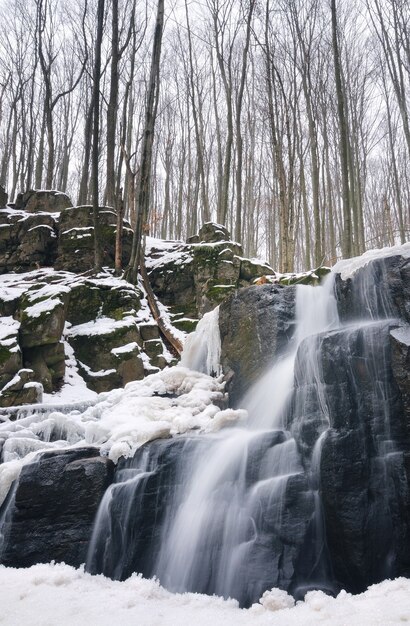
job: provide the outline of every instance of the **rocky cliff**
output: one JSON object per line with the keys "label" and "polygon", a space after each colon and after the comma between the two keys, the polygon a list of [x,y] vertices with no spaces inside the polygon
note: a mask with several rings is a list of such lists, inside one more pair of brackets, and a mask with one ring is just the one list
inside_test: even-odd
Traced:
{"label": "rocky cliff", "polygon": [[[175,361],[152,316],[142,286],[132,285],[113,276],[115,248],[116,216],[111,208],[100,207],[104,272],[96,278],[88,274],[94,263],[92,206],[73,207],[69,197],[61,192],[32,190],[18,195],[15,205],[0,208],[0,354],[0,406],[6,407],[41,402],[43,390],[47,395],[58,391],[62,386],[83,380],[91,391],[100,392],[123,386],[133,380],[137,380]],[[198,235],[187,244],[148,239],[146,263],[153,289],[170,321],[183,334],[194,329],[199,318],[237,288],[249,284],[261,275],[274,275],[273,270],[268,266],[243,258],[240,244],[232,242],[225,227],[210,223],[203,226]],[[123,265],[127,263],[131,249],[132,231],[129,223],[123,222]]]}

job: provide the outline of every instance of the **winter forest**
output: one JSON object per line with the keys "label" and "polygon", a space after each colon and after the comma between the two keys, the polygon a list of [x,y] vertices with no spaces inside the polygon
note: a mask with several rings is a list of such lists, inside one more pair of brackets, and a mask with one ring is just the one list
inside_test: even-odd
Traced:
{"label": "winter forest", "polygon": [[0,443],[0,623],[6,625],[111,626],[116,623],[143,626],[397,626],[410,620],[410,2],[403,0],[0,0]]}
{"label": "winter forest", "polygon": [[[409,235],[410,175],[410,124],[409,119],[410,61],[409,3],[404,0],[206,0],[174,0],[166,4],[162,17],[163,31],[154,104],[156,118],[147,214],[143,228],[153,236],[180,239],[195,233],[202,222],[212,219],[227,225],[248,256],[264,256],[278,271],[292,271],[336,262],[337,258],[360,254],[367,249],[404,242]],[[93,0],[1,0],[2,30],[0,61],[0,180],[12,201],[19,190],[37,188],[65,190],[77,204],[88,204],[98,192],[100,204],[123,208],[134,226],[138,215],[138,188],[155,23],[158,19],[156,2],[132,0]],[[98,10],[101,14],[98,135],[98,187],[93,186],[92,151],[93,99]]]}

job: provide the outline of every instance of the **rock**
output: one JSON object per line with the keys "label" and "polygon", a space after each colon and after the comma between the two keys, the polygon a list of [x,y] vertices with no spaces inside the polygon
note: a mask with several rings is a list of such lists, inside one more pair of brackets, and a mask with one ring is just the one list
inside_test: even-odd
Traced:
{"label": "rock", "polygon": [[147,341],[155,339],[159,339],[159,329],[157,325],[158,324],[140,324],[139,326],[139,330],[143,341]]}
{"label": "rock", "polygon": [[[94,265],[94,242],[93,211],[92,206],[69,207],[61,212],[59,230],[58,253],[54,268],[63,269],[79,273],[89,271]],[[114,211],[107,207],[100,207],[99,214],[101,237],[103,244],[103,265],[114,267],[115,247],[116,215]],[[132,232],[129,224],[125,221],[123,233],[123,264],[128,263],[132,242]]]}
{"label": "rock", "polygon": [[370,319],[391,318],[401,318],[410,323],[410,259],[397,255],[375,259],[356,271],[350,279],[342,280],[340,275],[336,275],[336,293],[339,311],[342,321],[347,321],[365,317]]}
{"label": "rock", "polygon": [[61,382],[65,374],[65,362],[64,343],[58,343],[24,349],[24,358],[25,366],[30,368],[34,371],[35,379],[41,382],[46,393],[51,393]]}
{"label": "rock", "polygon": [[275,273],[268,265],[243,258],[243,252],[240,244],[230,241],[229,231],[223,226],[212,223],[205,223],[196,237],[190,237],[187,245],[177,242],[168,242],[165,248],[156,247],[153,239],[150,243],[146,263],[153,291],[161,302],[170,308],[173,316],[181,316],[195,320],[214,308],[239,287],[249,286],[258,276]]}
{"label": "rock", "polygon": [[23,193],[19,193],[16,199],[15,208],[16,210],[25,211],[29,213],[36,213],[40,212],[53,213],[58,213],[67,208],[72,206],[72,202],[68,195],[59,191],[53,190],[30,190]]}
{"label": "rock", "polygon": [[68,334],[68,339],[74,350],[76,358],[82,374],[90,389],[100,392],[123,386],[131,380],[142,379],[145,375],[139,347],[141,340],[134,318],[127,318],[121,321],[116,321],[109,318],[101,318],[94,324],[84,324],[72,327]]}
{"label": "rock", "polygon": [[21,348],[31,348],[35,346],[41,346],[49,344],[56,344],[60,341],[64,327],[65,321],[65,308],[64,303],[60,297],[51,297],[37,300],[34,294],[25,294],[20,301],[20,308],[18,314],[20,322],[19,340]]}
{"label": "rock", "polygon": [[[369,584],[409,573],[410,545],[408,530],[408,514],[410,510],[410,498],[406,485],[410,474],[406,453],[410,448],[409,428],[404,417],[403,399],[393,373],[390,337],[391,321],[326,334],[322,340],[323,391],[331,425],[323,443],[320,467],[320,480],[327,541],[334,573],[340,585],[354,592],[363,591]],[[397,362],[395,368],[399,367],[400,356]]]}
{"label": "rock", "polygon": [[20,369],[15,375],[10,382],[5,385],[0,392],[0,407],[8,407],[17,406],[25,404],[34,404],[42,402],[43,386],[39,383],[33,381],[34,373],[31,369]]}
{"label": "rock", "polygon": [[11,271],[15,272],[25,271],[35,268],[52,266],[56,258],[57,244],[57,222],[55,214],[43,213],[32,214],[7,208],[0,210],[0,272]]}
{"label": "rock", "polygon": [[0,185],[0,208],[2,208],[6,206],[8,202],[8,194],[7,194],[3,185]]}
{"label": "rock", "polygon": [[71,289],[67,309],[66,319],[73,325],[78,325],[94,320],[99,316],[110,317],[119,321],[131,313],[139,310],[141,305],[140,300],[141,294],[138,288],[124,282],[124,284],[114,288],[109,283],[106,285],[103,280],[95,280],[89,279],[73,285]]}
{"label": "rock", "polygon": [[223,241],[229,241],[231,238],[230,234],[228,230],[225,226],[212,222],[208,222],[203,224],[199,231],[198,236],[199,242],[209,243],[213,243]]}
{"label": "rock", "polygon": [[6,540],[2,556],[2,564],[17,567],[29,567],[37,563],[60,561],[78,567],[85,562],[90,535],[98,506],[103,494],[112,480],[114,467],[109,459],[100,457],[97,450],[92,447],[72,450],[46,452],[41,455],[40,460],[23,467],[17,487],[14,501],[8,514],[8,520],[4,529]]}
{"label": "rock", "polygon": [[262,285],[239,290],[228,297],[220,306],[219,323],[221,338],[221,361],[224,372],[230,379],[227,385],[231,405],[236,406],[249,388],[265,371],[275,357],[285,350],[293,334],[295,309],[295,291],[293,287],[280,287],[272,285]]}
{"label": "rock", "polygon": [[19,345],[18,340],[19,324],[9,317],[7,317],[2,320],[1,328],[0,349],[0,389],[6,384],[10,382],[18,371],[22,368],[22,354]]}

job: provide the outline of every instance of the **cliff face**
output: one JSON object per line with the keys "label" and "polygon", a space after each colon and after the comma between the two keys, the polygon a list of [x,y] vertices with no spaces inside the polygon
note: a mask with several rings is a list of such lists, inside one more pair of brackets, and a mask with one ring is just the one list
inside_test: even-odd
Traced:
{"label": "cliff face", "polygon": [[[18,196],[16,204],[0,210],[0,407],[39,403],[43,393],[54,393],[74,375],[80,377],[91,391],[100,392],[120,387],[176,362],[163,341],[157,325],[151,314],[142,288],[113,277],[115,249],[116,215],[109,207],[100,207],[101,232],[103,237],[104,271],[99,277],[86,277],[94,262],[92,206],[73,207],[67,195],[56,191],[38,191],[32,190]],[[193,332],[199,318],[239,287],[250,285],[258,276],[275,274],[269,266],[243,258],[241,245],[231,241],[228,231],[223,226],[207,223],[189,243],[160,241],[148,238],[146,264],[154,292],[164,307],[167,316],[183,338],[185,332]],[[133,236],[130,224],[123,222],[123,266],[127,265]]]}

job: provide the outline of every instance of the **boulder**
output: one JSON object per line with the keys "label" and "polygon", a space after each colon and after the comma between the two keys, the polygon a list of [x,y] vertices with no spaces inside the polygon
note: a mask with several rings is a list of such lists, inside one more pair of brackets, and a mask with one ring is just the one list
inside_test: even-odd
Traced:
{"label": "boulder", "polygon": [[36,213],[40,212],[53,213],[59,213],[68,207],[72,207],[72,202],[68,195],[62,192],[54,190],[29,190],[25,192],[19,193],[16,199],[15,206],[15,210],[25,211],[29,213]]}
{"label": "boulder", "polygon": [[65,359],[64,344],[61,342],[58,343],[32,347],[24,349],[24,359],[25,367],[31,368],[34,372],[35,380],[41,381],[46,393],[51,393],[59,384],[63,380],[65,373]]}
{"label": "boulder", "polygon": [[65,321],[65,308],[64,303],[60,297],[48,297],[37,299],[31,294],[25,295],[21,298],[18,316],[20,321],[19,342],[22,348],[29,348],[51,344],[56,344],[60,341],[64,327]]}
{"label": "boulder", "polygon": [[6,539],[1,559],[3,564],[15,567],[29,567],[37,563],[59,561],[78,567],[86,560],[88,543],[98,506],[105,491],[112,480],[114,467],[109,459],[100,457],[98,451],[92,448],[44,452],[38,461],[24,466],[17,484],[14,501],[10,502],[5,525],[3,529]]}
{"label": "boulder", "polygon": [[43,388],[42,384],[34,381],[34,372],[30,369],[20,369],[15,375],[0,391],[0,407],[11,407],[26,404],[34,404],[42,402]]}
{"label": "boulder", "polygon": [[69,331],[67,337],[74,350],[75,355],[82,375],[86,381],[88,387],[97,392],[107,391],[113,388],[121,387],[131,380],[142,379],[144,375],[143,363],[140,353],[141,338],[135,320],[131,317],[120,321],[116,321],[110,318],[100,318],[95,322],[87,323],[72,327]]}
{"label": "boulder", "polygon": [[198,233],[198,238],[199,242],[208,243],[213,243],[223,241],[229,241],[231,238],[230,234],[228,230],[225,226],[212,222],[207,222],[203,224]]}
{"label": "boulder", "polygon": [[8,271],[19,272],[41,267],[48,267],[53,265],[56,257],[57,247],[57,220],[55,214],[43,213],[32,214],[7,208],[0,210],[0,273]]}
{"label": "boulder", "polygon": [[261,285],[239,290],[230,295],[220,306],[219,321],[221,340],[221,362],[224,374],[230,379],[227,385],[231,405],[236,406],[253,383],[260,378],[275,357],[285,350],[293,334],[295,310],[295,288],[270,285]]}
{"label": "boulder", "polygon": [[[59,228],[58,250],[55,268],[81,273],[90,270],[94,265],[94,243],[93,210],[92,206],[68,207],[60,213]],[[99,221],[103,252],[103,265],[114,267],[115,250],[116,214],[110,207],[99,207]],[[123,232],[123,264],[128,263],[132,242],[132,231],[129,224],[125,221]]]}
{"label": "boulder", "polygon": [[12,317],[3,317],[0,321],[0,389],[12,380],[15,375],[22,367],[22,355],[18,341],[19,325]]}
{"label": "boulder", "polygon": [[326,527],[326,538],[334,573],[340,585],[354,592],[361,592],[370,584],[384,579],[409,574],[410,556],[409,525],[410,499],[407,487],[409,476],[408,451],[410,447],[409,427],[404,415],[403,397],[397,382],[400,356],[395,366],[396,376],[392,373],[391,322],[383,322],[326,334],[322,339],[322,351],[321,368],[323,373],[322,404],[326,404],[330,425],[323,442],[320,466],[320,480],[323,510]]}
{"label": "boulder", "polygon": [[136,312],[140,309],[141,305],[140,299],[142,295],[138,288],[131,285],[124,281],[119,285],[113,286],[111,282],[106,283],[102,280],[87,279],[73,284],[70,293],[67,309],[66,317],[67,321],[74,325],[78,325],[95,320],[99,316],[109,317],[118,320],[120,320],[131,313]]}
{"label": "boulder", "polygon": [[352,277],[342,280],[340,273],[336,277],[336,293],[339,311],[342,321],[349,321],[366,317],[370,319],[391,318],[401,318],[410,323],[410,259],[399,255],[377,258],[356,270]]}

